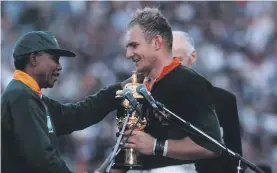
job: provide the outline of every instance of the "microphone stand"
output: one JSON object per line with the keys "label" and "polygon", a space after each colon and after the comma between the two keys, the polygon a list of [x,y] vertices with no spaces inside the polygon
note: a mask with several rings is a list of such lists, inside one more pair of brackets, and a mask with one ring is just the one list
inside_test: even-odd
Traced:
{"label": "microphone stand", "polygon": [[[254,164],[249,161],[248,161],[241,156],[239,154],[232,151],[205,133],[194,126],[190,123],[184,120],[172,112],[164,106],[164,105],[157,101],[155,101],[156,104],[158,108],[157,111],[163,115],[166,119],[169,119],[169,116],[171,115],[176,118],[186,125],[192,129],[197,132],[203,137],[228,153],[239,161],[239,164],[237,168],[238,172],[239,173],[241,169],[240,164],[242,162],[246,165],[252,170],[258,173],[266,173],[263,171]],[[170,115],[167,115],[163,112],[161,111],[164,111],[170,114]]]}
{"label": "microphone stand", "polygon": [[127,125],[128,120],[130,116],[135,109],[134,110],[131,106],[131,108],[127,109],[127,115],[124,122],[123,126],[119,134],[119,138],[118,136],[114,149],[113,147],[113,151],[111,155],[110,156],[109,162],[108,162],[109,164],[105,172],[105,173],[109,173],[114,163],[115,157],[119,152],[117,151],[120,150],[121,150],[120,143],[122,139],[125,129]]}

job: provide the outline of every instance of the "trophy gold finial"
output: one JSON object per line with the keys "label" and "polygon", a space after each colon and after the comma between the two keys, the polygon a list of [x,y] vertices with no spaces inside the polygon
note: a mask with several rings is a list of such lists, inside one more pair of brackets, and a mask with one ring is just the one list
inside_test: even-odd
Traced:
{"label": "trophy gold finial", "polygon": [[133,71],[132,78],[132,84],[137,84],[137,75],[136,71]]}

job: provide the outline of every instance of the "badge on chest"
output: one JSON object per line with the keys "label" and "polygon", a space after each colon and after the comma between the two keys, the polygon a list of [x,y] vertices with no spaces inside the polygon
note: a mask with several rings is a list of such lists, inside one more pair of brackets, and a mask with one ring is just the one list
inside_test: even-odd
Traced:
{"label": "badge on chest", "polygon": [[47,117],[47,122],[48,132],[50,133],[54,133],[54,129],[52,123],[51,118],[48,114]]}

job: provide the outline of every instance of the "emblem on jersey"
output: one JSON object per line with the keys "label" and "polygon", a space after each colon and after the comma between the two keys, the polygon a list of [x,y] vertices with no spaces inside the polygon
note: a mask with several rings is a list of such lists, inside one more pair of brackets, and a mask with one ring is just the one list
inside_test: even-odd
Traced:
{"label": "emblem on jersey", "polygon": [[54,129],[52,124],[51,119],[49,115],[47,115],[47,122],[48,132],[50,133],[54,133]]}

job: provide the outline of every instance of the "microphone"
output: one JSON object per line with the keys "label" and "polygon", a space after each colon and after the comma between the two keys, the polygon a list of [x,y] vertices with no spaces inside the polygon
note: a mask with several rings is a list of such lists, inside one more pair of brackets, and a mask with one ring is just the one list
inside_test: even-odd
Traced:
{"label": "microphone", "polygon": [[136,92],[142,95],[151,105],[154,109],[158,109],[158,107],[155,100],[154,99],[151,95],[147,90],[145,86],[146,85],[140,84],[139,84],[136,89]]}
{"label": "microphone", "polygon": [[123,97],[128,100],[134,109],[137,110],[139,108],[139,104],[133,96],[132,90],[128,88],[124,88],[126,89],[123,89]]}

